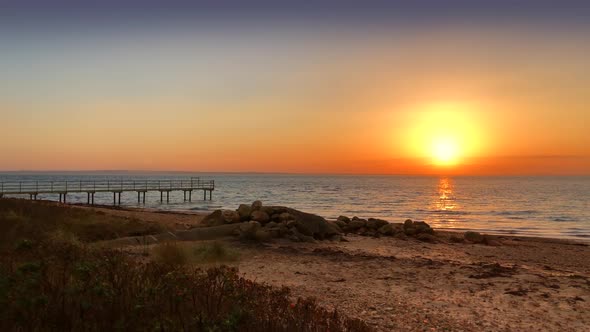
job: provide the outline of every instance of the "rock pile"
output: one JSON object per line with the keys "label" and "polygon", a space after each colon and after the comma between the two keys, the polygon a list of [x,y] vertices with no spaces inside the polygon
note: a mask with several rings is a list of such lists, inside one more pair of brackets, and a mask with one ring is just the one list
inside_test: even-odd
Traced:
{"label": "rock pile", "polygon": [[275,238],[287,238],[297,242],[313,242],[317,240],[341,240],[341,230],[334,224],[319,216],[307,213],[286,207],[278,206],[263,206],[260,201],[255,201],[251,205],[241,204],[236,211],[228,210],[217,210],[204,218],[203,222],[208,226],[217,226],[226,224],[241,223],[237,229],[236,234],[242,238],[260,241],[265,241]]}
{"label": "rock pile", "polygon": [[267,241],[273,238],[285,238],[298,242],[314,242],[318,240],[331,240],[338,241],[342,240],[342,234],[355,234],[374,237],[389,236],[405,239],[412,237],[425,242],[438,242],[433,230],[426,222],[407,220],[403,223],[390,223],[385,220],[373,218],[363,219],[356,217],[351,218],[344,216],[338,217],[336,221],[328,221],[322,217],[282,206],[263,206],[262,202],[256,201],[250,205],[242,204],[235,210],[217,210],[204,218],[203,222],[208,226],[219,226],[229,224],[237,224],[236,233],[240,238],[261,241]]}
{"label": "rock pile", "polygon": [[351,218],[344,216],[339,216],[335,223],[345,234],[352,233],[364,236],[371,236],[375,237],[386,236],[392,236],[404,239],[408,237],[414,237],[422,241],[429,242],[437,242],[437,240],[434,236],[434,231],[427,223],[420,221],[413,221],[409,219],[402,223],[390,223],[384,220],[375,218],[363,219],[356,217]]}

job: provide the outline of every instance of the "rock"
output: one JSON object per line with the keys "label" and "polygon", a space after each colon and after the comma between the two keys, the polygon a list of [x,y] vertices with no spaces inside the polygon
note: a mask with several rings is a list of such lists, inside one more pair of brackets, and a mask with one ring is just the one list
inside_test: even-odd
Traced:
{"label": "rock", "polygon": [[334,221],[326,221],[330,224],[339,231],[338,232],[338,233],[342,233],[343,232],[343,228],[342,228]]}
{"label": "rock", "polygon": [[346,226],[344,230],[347,232],[355,232],[359,230],[361,228],[365,227],[366,223],[367,222],[361,219],[358,219],[354,220],[353,218],[353,220],[349,222]]}
{"label": "rock", "polygon": [[293,229],[293,235],[297,240],[299,242],[315,243],[316,242],[314,238],[315,237],[310,236],[300,233],[297,229]]}
{"label": "rock", "polygon": [[413,221],[410,219],[406,219],[408,220],[405,220],[404,224],[404,228],[409,227],[413,227]]}
{"label": "rock", "polygon": [[367,232],[368,229],[366,227],[362,227],[357,230],[356,229],[356,234],[363,236],[365,236]]}
{"label": "rock", "polygon": [[222,212],[222,216],[225,222],[226,223],[230,224],[233,223],[237,223],[241,221],[241,219],[239,214],[237,211],[227,210],[223,210]]}
{"label": "rock", "polygon": [[284,212],[279,215],[279,220],[281,221],[285,221],[294,220],[294,218],[290,213]]}
{"label": "rock", "polygon": [[378,229],[378,232],[383,235],[386,235],[391,236],[396,234],[400,232],[402,232],[402,228],[401,224],[397,224],[389,223],[385,225],[384,225]]}
{"label": "rock", "polygon": [[389,222],[381,219],[369,218],[367,222],[367,226],[368,228],[376,230],[380,228],[385,225],[389,224]]}
{"label": "rock", "polygon": [[337,219],[337,221],[341,221],[345,223],[349,223],[351,221],[349,217],[345,216],[339,216]]}
{"label": "rock", "polygon": [[251,212],[252,211],[251,206],[250,206],[246,204],[240,204],[237,210],[238,213],[242,221],[246,221],[249,220]]}
{"label": "rock", "polygon": [[347,227],[347,223],[339,219],[335,221],[335,224],[342,230],[343,230]]}
{"label": "rock", "polygon": [[433,235],[428,233],[421,233],[416,236],[416,237],[419,241],[431,243],[435,243],[439,242],[437,238]]}
{"label": "rock", "polygon": [[[312,214],[307,213],[293,209],[281,207],[277,207],[277,209],[283,209],[292,216],[295,222],[294,226],[299,231],[304,234],[320,240],[334,234],[339,234],[342,232],[334,225],[329,223],[322,217]],[[289,223],[290,221],[286,222]]]}
{"label": "rock", "polygon": [[410,236],[412,236],[416,234],[416,228],[412,227],[408,227],[404,226],[404,231],[405,235]]}
{"label": "rock", "polygon": [[269,231],[262,229],[260,229],[256,231],[254,237],[255,240],[261,242],[267,242],[271,240],[272,236],[272,235]]}
{"label": "rock", "polygon": [[260,223],[264,224],[270,221],[270,217],[269,216],[266,212],[260,210],[256,210],[251,213],[251,220],[260,222]]}
{"label": "rock", "polygon": [[403,232],[399,232],[395,234],[394,237],[398,239],[406,241],[407,239],[408,241],[408,236]]}
{"label": "rock", "polygon": [[210,214],[203,219],[202,223],[206,224],[208,226],[219,226],[225,224],[225,220],[222,213],[222,210],[215,210]]}
{"label": "rock", "polygon": [[453,235],[451,235],[449,239],[451,241],[449,242],[456,243],[463,243],[464,241],[464,239],[460,237]]}
{"label": "rock", "polygon": [[259,222],[255,221],[249,221],[251,222],[247,222],[240,224],[238,230],[240,238],[245,239],[252,240],[256,239],[256,235],[257,231],[261,228],[261,224]]}
{"label": "rock", "polygon": [[262,207],[262,202],[258,200],[255,200],[251,205],[251,212],[257,211],[261,209]]}
{"label": "rock", "polygon": [[269,222],[263,227],[268,228],[278,228],[279,226],[279,224],[273,221]]}
{"label": "rock", "polygon": [[327,239],[334,242],[341,242],[342,240],[342,235],[340,234],[333,234],[335,235],[332,235]]}
{"label": "rock", "polygon": [[278,230],[279,234],[279,237],[284,237],[289,235],[292,233],[290,229],[284,224],[279,224]]}
{"label": "rock", "polygon": [[380,235],[377,231],[377,230],[370,228],[366,228],[366,230],[363,235],[366,236],[376,237],[380,237]]}
{"label": "rock", "polygon": [[490,236],[486,235],[484,235],[484,239],[482,243],[486,245],[493,246],[501,246],[502,244],[501,242]]}
{"label": "rock", "polygon": [[464,239],[472,243],[483,243],[485,238],[478,232],[469,231],[464,233]]}
{"label": "rock", "polygon": [[414,222],[413,225],[416,230],[416,234],[426,233],[430,234],[434,234],[434,230],[425,222],[421,221],[416,221],[418,222]]}

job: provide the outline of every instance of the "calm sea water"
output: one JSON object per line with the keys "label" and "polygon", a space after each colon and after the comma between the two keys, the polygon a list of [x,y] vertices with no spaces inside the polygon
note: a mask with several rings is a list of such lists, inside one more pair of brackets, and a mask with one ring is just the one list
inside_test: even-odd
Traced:
{"label": "calm sea water", "polygon": [[[401,222],[407,218],[426,221],[434,227],[462,230],[475,230],[498,234],[510,234],[590,240],[590,177],[412,177],[390,176],[322,176],[254,174],[107,173],[102,174],[58,173],[0,173],[0,181],[29,180],[59,180],[152,179],[183,179],[196,176],[217,181],[212,201],[203,201],[201,193],[194,193],[192,202],[183,202],[182,192],[171,193],[170,204],[160,204],[158,192],[148,193],[145,207],[167,210],[212,210],[220,208],[236,209],[239,204],[260,200],[265,204],[285,205],[331,218],[335,218],[340,215],[383,218],[393,222]],[[121,203],[128,206],[137,206],[137,194],[124,192]],[[96,193],[96,204],[112,204],[112,194],[100,194]],[[86,194],[69,194],[68,201],[86,203]],[[41,199],[58,199],[57,195],[39,195]]]}

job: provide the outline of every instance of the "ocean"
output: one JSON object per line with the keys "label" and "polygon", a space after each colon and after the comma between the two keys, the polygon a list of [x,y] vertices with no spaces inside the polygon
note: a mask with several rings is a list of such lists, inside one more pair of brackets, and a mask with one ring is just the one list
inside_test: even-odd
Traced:
{"label": "ocean", "polygon": [[[395,176],[301,175],[275,174],[235,174],[115,172],[94,173],[0,173],[0,181],[62,181],[136,179],[187,179],[193,176],[215,180],[216,187],[211,200],[204,201],[201,192],[193,193],[193,202],[183,202],[183,192],[171,192],[170,204],[160,203],[159,192],[147,193],[145,207],[164,210],[183,211],[211,211],[217,209],[236,209],[239,204],[260,200],[267,205],[284,205],[330,218],[336,218],[340,215],[381,218],[394,222],[403,222],[406,218],[425,221],[435,228],[462,230],[474,230],[487,233],[562,238],[590,241],[590,177],[441,177]],[[121,198],[123,206],[138,207],[136,193],[123,193]],[[98,204],[112,205],[112,193],[97,193],[94,200]],[[68,203],[86,203],[86,194],[68,194]],[[52,195],[39,195],[39,199],[58,200],[58,194]]]}

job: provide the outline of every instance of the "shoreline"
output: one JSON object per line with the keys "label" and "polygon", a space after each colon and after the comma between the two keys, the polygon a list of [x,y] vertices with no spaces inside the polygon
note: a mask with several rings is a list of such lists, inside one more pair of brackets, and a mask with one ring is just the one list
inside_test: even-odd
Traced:
{"label": "shoreline", "polygon": [[[82,203],[67,204],[67,206],[82,208],[100,209],[116,211],[126,211],[132,213],[149,213],[174,216],[188,216],[197,217],[199,221],[214,211],[196,210],[197,211],[185,210],[181,211],[177,210],[165,210],[154,208],[141,207],[123,206],[101,205],[89,205]],[[468,231],[474,231],[500,238],[513,239],[522,239],[533,240],[541,242],[545,242],[568,243],[584,245],[590,245],[590,238],[575,238],[577,239],[554,237],[548,237],[520,234],[511,234],[492,232],[487,232],[474,229],[463,229],[441,228],[432,227],[438,232],[452,234],[462,234]],[[56,202],[47,200],[41,202],[47,202],[56,203]],[[328,219],[327,220],[333,221],[336,219]],[[309,213],[313,213],[313,211],[309,211]],[[387,221],[394,222],[392,220]]]}

